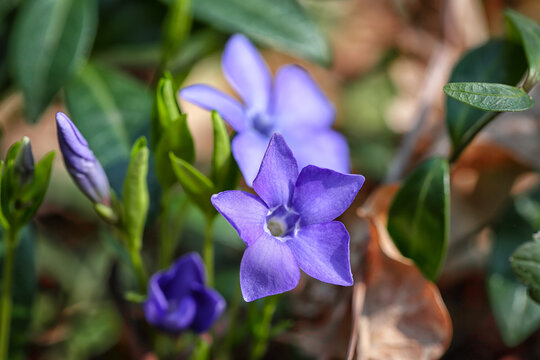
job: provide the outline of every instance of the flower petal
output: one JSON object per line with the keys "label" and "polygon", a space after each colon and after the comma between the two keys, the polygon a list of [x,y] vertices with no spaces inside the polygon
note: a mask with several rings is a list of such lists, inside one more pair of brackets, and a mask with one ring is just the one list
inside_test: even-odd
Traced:
{"label": "flower petal", "polygon": [[260,166],[260,169],[253,183],[253,187],[256,192],[265,202],[270,209],[280,205],[285,205],[289,206],[295,182],[298,176],[298,166],[293,154],[283,138],[280,134],[274,134],[271,139]]}
{"label": "flower petal", "polygon": [[264,60],[254,45],[244,35],[236,34],[230,38],[225,47],[222,59],[222,66],[225,76],[230,84],[234,88],[244,101],[249,109],[255,112],[266,112],[268,107],[271,85],[271,74]]}
{"label": "flower petal", "polygon": [[348,146],[344,137],[339,133],[330,129],[319,131],[305,131],[283,132],[283,135],[290,147],[298,163],[299,170],[308,165],[314,165],[319,167],[331,169],[339,172],[346,173],[350,173],[350,159]]}
{"label": "flower petal", "polygon": [[183,297],[175,306],[177,307],[171,309],[161,320],[159,324],[154,324],[155,326],[164,330],[171,333],[178,333],[184,330],[194,321],[197,309],[197,304],[195,300],[190,296]]}
{"label": "flower petal", "polygon": [[330,127],[334,121],[335,115],[335,111],[334,107],[307,71],[296,65],[287,65],[280,68],[276,75],[273,96],[273,104],[272,112],[275,117],[280,129],[305,129],[306,127],[325,128]]}
{"label": "flower petal", "polygon": [[225,309],[225,301],[221,295],[217,291],[201,286],[193,289],[192,295],[197,304],[197,311],[194,319],[190,327],[194,332],[201,333],[207,331],[219,317]]}
{"label": "flower petal", "polygon": [[238,233],[240,237],[248,246],[255,242],[264,232],[264,225],[268,209],[264,203],[257,196],[242,191],[232,190],[219,193],[212,196],[211,201],[214,206],[227,220],[235,229]]}
{"label": "flower petal", "polygon": [[160,275],[158,283],[163,293],[168,301],[173,300],[177,300],[185,296],[190,293],[191,289],[194,284],[199,284],[203,285],[205,282],[205,271],[204,264],[200,256],[197,253],[193,252],[183,256],[175,262],[170,269]]}
{"label": "flower petal", "polygon": [[215,110],[237,131],[243,131],[246,127],[246,118],[243,106],[235,99],[209,86],[201,84],[196,84],[184,88],[179,91],[179,95],[185,100],[197,105],[208,110]]}
{"label": "flower petal", "polygon": [[248,302],[267,296],[282,293],[291,290],[297,286],[300,278],[300,272],[289,247],[282,242],[264,233],[256,242],[248,247],[244,253],[241,263],[240,270],[240,282],[243,298]]}
{"label": "flower petal", "polygon": [[292,204],[295,211],[300,214],[300,221],[302,226],[329,222],[333,220],[344,212],[351,204],[364,182],[364,177],[360,175],[351,175],[339,173],[332,170],[320,168],[311,165],[306,167],[301,171],[295,186]]}
{"label": "flower petal", "polygon": [[349,286],[353,284],[352,274],[350,266],[349,245],[349,234],[344,225],[340,222],[335,221],[327,223],[310,225],[299,229],[294,238],[286,242],[291,250],[298,265],[308,275],[321,281],[333,284]]}
{"label": "flower petal", "polygon": [[241,171],[247,185],[251,187],[256,176],[260,168],[263,157],[268,145],[269,140],[256,132],[250,131],[246,131],[236,135],[232,141],[232,153]]}

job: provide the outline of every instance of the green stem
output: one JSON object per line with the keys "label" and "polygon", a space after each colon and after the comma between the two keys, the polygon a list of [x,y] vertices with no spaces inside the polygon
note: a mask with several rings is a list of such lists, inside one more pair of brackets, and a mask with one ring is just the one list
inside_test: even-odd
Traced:
{"label": "green stem", "polygon": [[[240,306],[241,294],[241,290],[238,282],[237,287],[229,312],[229,316],[230,320],[228,326],[229,329],[236,329],[236,325],[238,316],[238,311]],[[222,348],[220,350],[222,360],[227,360],[231,358],[232,350],[234,346],[235,336],[235,331],[228,331],[224,340]]]}
{"label": "green stem", "polygon": [[14,258],[18,234],[10,230],[7,230],[7,237],[5,243],[5,250],[4,263],[1,298],[0,313],[1,318],[0,323],[0,360],[8,360],[8,353],[10,333],[11,317],[12,300],[11,296]]}
{"label": "green stem", "polygon": [[168,267],[172,261],[184,223],[189,204],[185,197],[181,193],[178,188],[172,188],[165,192],[164,193],[162,199],[162,207],[159,221],[160,231],[158,257],[158,267],[161,269]]}
{"label": "green stem", "polygon": [[269,341],[271,336],[272,323],[272,319],[274,315],[280,297],[279,295],[275,295],[267,298],[265,300],[260,321],[257,325],[254,330],[254,344],[252,349],[252,353],[250,358],[254,360],[261,359],[265,354],[267,350]]}
{"label": "green stem", "polygon": [[207,275],[207,283],[209,287],[213,287],[214,283],[214,247],[212,234],[213,232],[213,222],[215,217],[207,217],[206,224],[204,234],[204,250],[203,252]]}
{"label": "green stem", "polygon": [[465,138],[461,142],[453,151],[450,157],[449,162],[451,163],[455,163],[465,149],[472,141],[481,130],[487,125],[496,117],[502,113],[500,112],[488,112],[468,131]]}
{"label": "green stem", "polygon": [[146,292],[147,279],[147,275],[143,261],[139,250],[135,249],[129,249],[130,258],[133,266],[138,283],[139,286],[139,290],[142,294]]}

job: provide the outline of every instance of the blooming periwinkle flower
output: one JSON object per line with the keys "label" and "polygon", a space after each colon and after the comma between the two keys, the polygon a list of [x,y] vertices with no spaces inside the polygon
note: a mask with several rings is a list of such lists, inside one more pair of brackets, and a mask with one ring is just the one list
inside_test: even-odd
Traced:
{"label": "blooming periwinkle flower", "polygon": [[299,268],[310,276],[327,283],[348,286],[353,284],[349,255],[349,235],[344,225],[340,222],[333,220],[344,212],[351,204],[364,182],[364,177],[360,175],[349,175],[311,165],[304,167],[298,175],[298,164],[281,134],[275,134],[271,139],[258,173],[253,183],[253,187],[258,196],[241,191],[226,191],[212,196],[212,202],[216,209],[231,223],[247,246],[242,259],[240,269],[240,283],[243,296],[246,301],[252,301],[259,298],[288,291],[296,287],[300,278]]}
{"label": "blooming periwinkle flower", "polygon": [[155,273],[151,278],[148,285],[148,297],[144,305],[144,311],[147,321],[154,326],[169,333],[176,334],[188,329],[198,333],[204,332],[210,328],[222,313],[225,308],[225,301],[218,292],[205,286],[205,279],[204,266],[200,257],[197,253],[189,253],[177,260],[168,270]]}
{"label": "blooming periwinkle flower", "polygon": [[57,131],[58,141],[65,165],[71,177],[83,193],[95,203],[101,203],[109,205],[110,199],[110,188],[108,180],[102,166],[93,153],[84,137],[70,119],[61,111],[56,114]]}
{"label": "blooming periwinkle flower", "polygon": [[200,84],[192,85],[182,89],[179,94],[183,99],[209,110],[217,110],[238,134],[232,141],[232,151],[246,182],[250,187],[258,172],[263,156],[273,133],[280,132],[291,148],[300,168],[310,164],[346,173],[350,170],[348,146],[343,136],[331,128],[335,115],[334,107],[307,72],[297,65],[285,65],[279,69],[273,82],[269,69],[253,44],[243,35],[237,34],[232,36],[226,45],[222,59],[222,68],[227,80],[243,100],[243,104],[231,97],[209,86]]}

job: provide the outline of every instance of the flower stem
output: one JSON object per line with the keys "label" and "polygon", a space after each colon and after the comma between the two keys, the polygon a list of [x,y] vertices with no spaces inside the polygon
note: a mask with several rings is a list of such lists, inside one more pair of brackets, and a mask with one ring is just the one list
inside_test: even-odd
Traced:
{"label": "flower stem", "polygon": [[3,274],[1,299],[0,300],[0,314],[1,318],[0,323],[0,360],[8,360],[8,353],[10,333],[12,300],[11,294],[14,258],[18,235],[15,231],[7,230],[7,237],[5,240],[5,250]]}
{"label": "flower stem", "polygon": [[279,295],[275,295],[266,298],[262,311],[262,315],[260,321],[254,329],[254,335],[255,335],[253,348],[252,349],[252,353],[250,358],[256,360],[262,358],[266,352],[268,347],[268,343],[271,337],[272,321],[280,296]]}
{"label": "flower stem", "polygon": [[147,275],[141,255],[139,250],[135,249],[129,249],[130,258],[133,266],[139,287],[139,291],[142,293],[146,293]]}
{"label": "flower stem", "polygon": [[204,252],[203,250],[204,259],[207,275],[207,283],[209,287],[213,287],[214,283],[214,247],[212,234],[213,232],[213,225],[214,217],[207,217],[205,229],[204,234]]}
{"label": "flower stem", "polygon": [[172,188],[166,191],[165,191],[162,197],[162,206],[159,223],[160,228],[158,258],[158,267],[161,269],[168,267],[172,262],[173,258],[184,223],[189,204],[184,194],[177,188]]}

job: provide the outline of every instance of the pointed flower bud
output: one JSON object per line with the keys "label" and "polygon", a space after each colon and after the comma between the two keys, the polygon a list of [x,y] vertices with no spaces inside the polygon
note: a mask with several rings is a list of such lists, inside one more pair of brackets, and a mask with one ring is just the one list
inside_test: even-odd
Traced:
{"label": "pointed flower bud", "polygon": [[22,139],[20,143],[20,147],[15,159],[14,164],[14,170],[19,182],[19,186],[23,186],[33,181],[34,175],[34,159],[31,144],[29,138],[25,136]]}
{"label": "pointed flower bud", "polygon": [[56,116],[58,140],[66,168],[74,181],[83,193],[95,203],[102,203],[108,205],[110,202],[110,188],[108,180],[103,168],[88,145],[88,143],[70,119],[63,112],[58,112]]}

